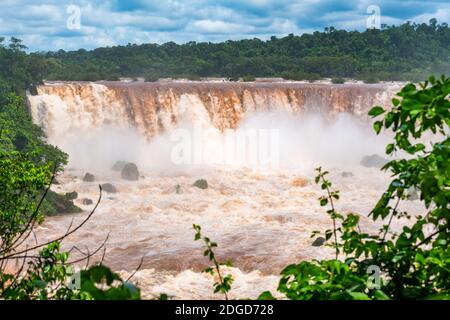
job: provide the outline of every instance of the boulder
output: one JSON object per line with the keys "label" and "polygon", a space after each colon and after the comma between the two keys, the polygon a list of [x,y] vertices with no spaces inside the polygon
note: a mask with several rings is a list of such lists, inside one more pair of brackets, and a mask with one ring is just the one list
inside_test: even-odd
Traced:
{"label": "boulder", "polygon": [[116,163],[112,166],[111,170],[113,171],[116,171],[121,172],[125,166],[126,165],[129,163],[127,161],[123,161],[122,160],[115,162]]}
{"label": "boulder", "polygon": [[66,192],[65,196],[68,200],[72,200],[77,199],[78,195],[79,194],[75,191],[67,193]]}
{"label": "boulder", "polygon": [[49,190],[42,204],[41,208],[42,212],[46,215],[55,215],[67,213],[77,213],[83,211],[74,204],[72,199],[66,195],[59,194],[51,190]]}
{"label": "boulder", "polygon": [[87,198],[83,198],[85,199],[82,199],[82,204],[85,205],[89,205],[93,204],[93,200]]}
{"label": "boulder", "polygon": [[136,164],[132,163],[127,163],[123,168],[121,171],[121,175],[122,179],[128,180],[135,181],[139,179],[139,172],[137,167]]}
{"label": "boulder", "polygon": [[175,188],[176,195],[177,194],[181,194],[182,193],[181,186],[180,184],[177,184]]}
{"label": "boulder", "polygon": [[116,187],[110,183],[105,183],[101,185],[102,189],[103,190],[108,193],[116,193],[117,191]]}
{"label": "boulder", "polygon": [[312,244],[312,246],[318,247],[324,245],[324,244],[326,241],[327,240],[323,237],[320,237],[320,236],[316,238]]}
{"label": "boulder", "polygon": [[83,176],[83,181],[86,182],[93,182],[95,181],[95,177],[94,175],[90,173],[86,173],[84,177]]}
{"label": "boulder", "polygon": [[351,172],[343,171],[345,172],[342,172],[341,176],[345,178],[349,178],[354,176],[355,175]]}
{"label": "boulder", "polygon": [[364,156],[361,161],[360,164],[365,167],[371,167],[380,168],[390,161],[378,155],[374,154],[372,155]]}
{"label": "boulder", "polygon": [[195,181],[193,185],[194,186],[201,189],[207,189],[208,187],[208,182],[204,179],[200,179],[196,181]]}

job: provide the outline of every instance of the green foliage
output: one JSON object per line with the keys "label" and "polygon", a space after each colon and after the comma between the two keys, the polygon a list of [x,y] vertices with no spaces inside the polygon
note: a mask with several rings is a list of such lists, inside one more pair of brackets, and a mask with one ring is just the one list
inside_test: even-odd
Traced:
{"label": "green foliage", "polygon": [[73,199],[70,199],[70,196],[56,193],[56,192],[49,190],[44,200],[40,209],[45,215],[50,216],[59,214],[72,213],[78,213],[82,212],[82,209],[78,207],[74,204]]}
{"label": "green foliage", "polygon": [[68,299],[76,297],[76,293],[69,289],[66,284],[68,280],[74,273],[70,266],[66,265],[68,254],[60,252],[60,247],[59,243],[53,243],[42,249],[38,256],[30,261],[30,265],[25,275],[15,275],[3,272],[0,272],[0,298],[10,300],[51,299]]}
{"label": "green foliage", "polygon": [[[337,241],[337,232],[342,230],[336,226],[336,219],[343,220],[343,216],[336,211],[334,205],[334,200],[339,200],[339,191],[337,190],[333,191],[330,189],[332,185],[330,181],[326,179],[326,175],[330,172],[326,171],[322,171],[322,167],[316,168],[317,174],[315,178],[315,183],[321,185],[321,189],[326,191],[326,196],[319,197],[320,206],[325,206],[330,203],[330,208],[327,212],[333,222],[333,229],[329,229],[325,231],[325,239],[328,240],[333,236],[334,240],[334,244],[331,246],[335,248],[336,258],[338,260],[339,251],[339,247]],[[313,235],[315,235],[319,232],[315,231]]]}
{"label": "green foliage", "polygon": [[[328,244],[336,249],[336,256],[334,260],[306,261],[287,266],[283,271],[278,290],[291,299],[450,299],[450,231],[450,139],[449,134],[450,130],[450,79],[443,76],[439,79],[431,77],[418,88],[412,84],[406,85],[392,101],[393,105],[392,109],[386,110],[378,106],[371,109],[369,115],[373,117],[385,116],[376,122],[374,128],[378,134],[382,128],[391,129],[394,133],[394,140],[386,147],[386,154],[392,154],[397,151],[404,151],[411,155],[408,159],[392,160],[381,169],[391,171],[392,181],[370,214],[374,221],[381,219],[384,223],[378,234],[362,233],[359,227],[359,215],[352,213],[344,215],[336,212],[333,201],[339,200],[339,192],[331,190],[332,184],[326,178],[327,172],[318,167],[316,181],[326,193],[319,200],[321,206],[331,206],[327,212],[333,222],[333,228],[325,231],[326,240],[334,238],[333,243]],[[398,204],[406,198],[409,188],[417,189],[427,210],[426,216],[398,211]],[[399,233],[392,232],[391,225],[393,219],[411,220]],[[420,140],[424,134],[431,133],[444,140],[433,143],[428,147]],[[265,292],[259,298],[273,298],[270,293]],[[342,254],[344,261],[338,259]]]}
{"label": "green foliage", "polygon": [[297,70],[288,70],[290,71],[285,71],[281,73],[281,77],[282,77],[287,80],[300,81],[304,80],[308,81],[313,82],[322,78],[319,74],[306,72],[301,71]]}
{"label": "green foliage", "polygon": [[379,83],[380,79],[373,75],[368,75],[370,76],[364,76],[362,80],[363,80],[364,83],[369,84],[374,84]]}
{"label": "green foliage", "polygon": [[[4,38],[0,37],[0,97],[6,92],[13,92],[23,94],[30,84],[40,83],[43,78],[50,70],[52,66],[51,60],[50,60],[39,54],[26,54],[24,50],[26,48],[20,39],[12,37],[8,45],[3,44]],[[0,99],[0,104],[2,104],[1,97]]]}
{"label": "green foliage", "polygon": [[179,45],[174,43],[133,45],[99,48],[91,51],[81,50],[69,52],[64,51],[50,52],[41,55],[51,67],[45,75],[46,79],[63,80],[94,80],[107,79],[112,75],[125,77],[150,76],[181,78],[187,75],[203,77],[210,76],[224,77],[236,79],[244,75],[256,77],[282,77],[292,80],[306,80],[313,81],[322,78],[357,78],[372,83],[382,80],[403,80],[416,81],[423,80],[423,74],[450,73],[450,29],[447,24],[437,24],[430,20],[429,24],[406,23],[399,26],[392,26],[379,30],[367,30],[363,32],[339,30],[331,27],[322,32],[307,33],[297,36],[291,34],[282,38],[273,37],[266,41],[252,39],[214,43],[189,42]]}
{"label": "green foliage", "polygon": [[258,296],[258,300],[276,300],[271,293],[272,292],[266,291],[262,293]]}
{"label": "green foliage", "polygon": [[51,172],[49,166],[37,166],[29,160],[26,155],[18,152],[8,152],[0,151],[0,235],[1,247],[6,248],[10,247],[15,238],[28,227],[28,223],[32,217],[36,217],[38,221],[43,217],[38,210],[37,204],[44,188],[50,181]]}
{"label": "green foliage", "polygon": [[18,277],[14,275],[0,272],[0,299],[15,300],[45,300],[49,299],[94,300],[135,300],[140,299],[140,290],[130,283],[121,280],[119,276],[103,265],[95,265],[87,269],[76,272],[72,266],[66,262],[69,257],[68,253],[60,252],[60,244],[55,242],[42,249],[38,256],[32,259],[25,275]]}
{"label": "green foliage", "polygon": [[33,155],[33,162],[38,165],[45,165],[56,166],[57,170],[62,170],[63,165],[67,164],[67,155],[58,148],[46,143],[44,133],[40,127],[32,123],[31,117],[26,108],[25,103],[23,98],[13,93],[8,93],[0,97],[0,100],[4,102],[0,104],[0,150],[7,151],[18,151],[24,153],[29,153]]}
{"label": "green foliage", "polygon": [[338,78],[332,78],[331,81],[333,84],[343,84],[345,83],[345,79],[344,78],[340,78],[340,77]]}
{"label": "green foliage", "polygon": [[157,74],[153,73],[147,73],[144,78],[145,80],[145,82],[157,82],[159,80],[159,76]]}
{"label": "green foliage", "polygon": [[251,82],[255,81],[255,77],[250,75],[245,75],[247,76],[242,77],[242,81],[247,82]]}
{"label": "green foliage", "polygon": [[345,263],[338,260],[321,260],[323,261],[303,262],[297,265],[289,265],[281,272],[282,276],[279,285],[278,290],[286,295],[287,298],[297,300],[369,300],[370,298],[365,292],[367,280],[367,276],[357,274]]}
{"label": "green foliage", "polygon": [[186,78],[191,81],[201,81],[201,77],[199,75],[195,75],[196,74],[192,75],[188,75]]}
{"label": "green foliage", "polygon": [[155,81],[159,78],[186,78],[195,80],[207,76],[225,77],[236,79],[244,75],[251,77],[283,77],[289,80],[301,80],[314,81],[324,77],[335,78],[358,78],[368,83],[375,83],[381,80],[398,80],[421,81],[424,74],[450,73],[450,28],[444,23],[439,25],[430,20],[429,24],[406,23],[402,25],[388,27],[381,30],[367,30],[363,32],[339,30],[331,27],[322,32],[297,36],[292,34],[282,38],[273,37],[266,41],[251,39],[218,43],[204,43],[190,42],[180,45],[174,43],[133,45],[100,48],[90,51],[84,49],[68,52],[61,50],[54,52],[27,54],[23,51],[24,47],[19,39],[11,39],[7,46],[0,41],[0,91],[21,93],[32,84],[40,83],[42,79],[53,80],[116,80],[120,77],[143,77],[148,81]]}
{"label": "green foliage", "polygon": [[140,290],[132,284],[122,280],[119,276],[108,268],[102,265],[97,265],[82,271],[80,276],[81,280],[80,292],[84,299],[85,298],[97,300],[140,300]]}
{"label": "green foliage", "polygon": [[[67,155],[58,148],[46,143],[45,135],[40,127],[32,123],[32,119],[25,106],[23,98],[14,93],[7,93],[0,97],[3,102],[0,105],[0,149],[2,160],[8,159],[12,160],[7,165],[13,166],[14,164],[31,166],[35,165],[34,169],[38,169],[46,171],[48,177],[51,176],[53,168],[60,172],[67,163]],[[73,204],[73,201],[66,199],[63,195],[59,195],[52,191],[49,191],[41,207],[41,212],[51,215],[58,213],[69,213],[80,212],[81,210]],[[19,175],[21,170],[26,170],[27,168],[19,168],[16,173]],[[12,180],[16,178],[5,171],[4,171]],[[29,190],[38,191],[28,185]],[[40,194],[44,191],[42,188]],[[29,162],[24,161],[26,158]]]}
{"label": "green foliage", "polygon": [[[77,274],[68,260],[70,254],[60,251],[60,241],[83,225],[91,215],[79,226],[68,230],[66,235],[48,243],[36,244],[30,247],[25,245],[36,224],[42,221],[41,207],[45,196],[48,195],[48,190],[41,192],[51,183],[51,172],[48,165],[36,165],[27,154],[14,151],[0,151],[0,299],[140,299],[139,290],[132,285],[121,280],[119,276],[104,266],[94,266]],[[79,278],[79,283],[75,286],[69,281],[71,277]],[[17,270],[9,271],[7,266],[15,265]],[[34,253],[39,249],[39,254]]]}
{"label": "green foliage", "polygon": [[220,265],[231,266],[231,262],[222,263],[218,262],[214,253],[213,249],[217,247],[217,243],[213,242],[207,237],[203,237],[201,233],[201,226],[193,224],[193,227],[195,231],[195,235],[194,240],[203,240],[205,247],[204,254],[214,265],[213,267],[209,267],[203,270],[203,272],[213,275],[216,273],[218,277],[219,281],[214,283],[214,293],[223,293],[226,300],[228,300],[228,296],[227,294],[231,289],[231,285],[234,279],[231,274],[223,275],[222,274],[220,269]]}

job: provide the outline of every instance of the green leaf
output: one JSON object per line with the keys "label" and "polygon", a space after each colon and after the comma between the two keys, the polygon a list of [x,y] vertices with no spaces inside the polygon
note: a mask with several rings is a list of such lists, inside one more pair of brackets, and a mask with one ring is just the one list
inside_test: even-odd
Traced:
{"label": "green leaf", "polygon": [[450,293],[441,293],[437,294],[432,294],[425,297],[425,300],[450,300]]}
{"label": "green leaf", "polygon": [[385,112],[384,108],[380,106],[376,106],[371,109],[370,110],[368,114],[373,117],[375,117],[379,115],[380,115]]}
{"label": "green leaf", "polygon": [[351,297],[355,300],[371,300],[370,297],[368,297],[365,293],[359,292],[348,292],[348,295],[349,293]]}
{"label": "green leaf", "polygon": [[387,145],[386,150],[386,154],[391,155],[395,148],[394,144],[391,143]]}
{"label": "green leaf", "polygon": [[159,295],[158,300],[169,300],[169,299],[168,295],[163,293],[164,294],[160,294],[160,297]]}
{"label": "green leaf", "polygon": [[393,97],[392,102],[394,106],[398,106],[400,104],[400,100],[396,98],[394,98]]}
{"label": "green leaf", "polygon": [[258,300],[276,300],[276,298],[274,298],[270,291],[265,291],[259,295],[257,299]]}
{"label": "green leaf", "polygon": [[377,134],[379,134],[381,130],[382,126],[382,122],[378,121],[377,121],[373,123],[373,128]]}
{"label": "green leaf", "polygon": [[374,297],[378,300],[390,300],[389,296],[388,296],[381,290],[376,290],[374,293]]}
{"label": "green leaf", "polygon": [[43,289],[47,286],[47,283],[45,281],[41,280],[34,280],[33,282],[34,286],[38,288]]}

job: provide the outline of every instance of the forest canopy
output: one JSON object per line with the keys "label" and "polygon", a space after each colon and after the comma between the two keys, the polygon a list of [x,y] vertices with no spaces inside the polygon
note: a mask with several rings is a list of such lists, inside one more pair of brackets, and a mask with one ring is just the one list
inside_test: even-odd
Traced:
{"label": "forest canopy", "polygon": [[89,51],[83,49],[68,52],[61,50],[54,52],[40,53],[52,66],[45,75],[46,79],[53,80],[116,80],[120,77],[144,77],[151,82],[161,77],[186,78],[195,79],[199,77],[226,77],[233,78],[246,76],[261,77],[281,77],[294,80],[313,80],[325,77],[337,78],[341,77],[361,79],[370,82],[381,80],[398,80],[417,81],[424,80],[430,74],[450,73],[450,29],[446,23],[437,24],[436,19],[431,19],[428,24],[405,23],[399,26],[383,26],[382,30],[370,29],[363,32],[340,30],[330,27],[321,32],[298,35],[290,34],[284,38],[271,37],[267,42],[256,38],[252,39],[214,43],[205,43],[189,42],[181,45],[171,42],[160,45],[151,43],[142,45],[130,44],[124,46],[104,47]]}
{"label": "forest canopy", "polygon": [[370,83],[384,80],[421,81],[431,74],[437,75],[450,73],[450,29],[447,23],[438,24],[436,19],[431,19],[428,24],[405,23],[399,26],[385,26],[381,29],[369,29],[363,32],[340,30],[328,26],[323,32],[317,31],[311,34],[296,35],[292,34],[282,38],[272,37],[265,42],[258,38],[217,43],[191,42],[180,44],[170,42],[159,45],[152,43],[98,48],[90,51],[83,49],[67,52],[63,50],[27,54],[21,40],[16,38],[11,38],[9,44],[5,44],[4,38],[0,36],[0,92],[8,91],[11,87],[19,92],[33,83],[39,83],[42,79],[51,80],[83,80],[87,81],[110,80],[117,80],[121,77],[143,77],[148,81],[155,81],[161,78],[185,78],[197,80],[201,77],[226,77],[232,79],[262,77],[281,77],[292,80],[316,80],[322,78],[354,78]]}

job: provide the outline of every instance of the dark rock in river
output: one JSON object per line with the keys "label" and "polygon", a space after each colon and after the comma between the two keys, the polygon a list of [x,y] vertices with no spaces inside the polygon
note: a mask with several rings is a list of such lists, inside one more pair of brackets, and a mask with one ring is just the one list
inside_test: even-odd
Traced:
{"label": "dark rock in river", "polygon": [[312,246],[318,247],[323,245],[326,241],[327,240],[323,237],[317,237],[312,244]]}
{"label": "dark rock in river", "polygon": [[89,205],[93,204],[93,200],[87,198],[83,198],[85,199],[82,199],[82,204],[85,205]]}
{"label": "dark rock in river", "polygon": [[116,193],[117,191],[116,187],[110,183],[105,183],[101,185],[102,189],[103,190],[108,193]]}
{"label": "dark rock in river", "polygon": [[126,161],[117,161],[113,166],[111,169],[113,171],[119,171],[119,172],[123,170],[123,168],[129,163]]}
{"label": "dark rock in river", "polygon": [[77,199],[78,195],[79,194],[75,191],[67,193],[66,192],[65,196],[68,200],[72,200]]}
{"label": "dark rock in river", "polygon": [[86,173],[84,177],[83,176],[83,181],[86,182],[93,182],[95,181],[95,177],[94,175],[90,173]]}
{"label": "dark rock in river", "polygon": [[371,167],[380,168],[390,161],[378,155],[374,154],[373,155],[365,156],[362,159],[360,163],[362,166],[367,167]]}
{"label": "dark rock in river", "polygon": [[123,179],[128,180],[135,181],[139,179],[139,172],[137,167],[136,164],[132,163],[127,163],[123,168],[121,172],[121,176]]}
{"label": "dark rock in river", "polygon": [[346,171],[342,172],[341,176],[345,178],[353,177],[355,175],[351,172],[347,172]]}
{"label": "dark rock in river", "polygon": [[207,189],[208,187],[208,182],[204,179],[200,179],[196,181],[195,182],[193,185],[194,186],[201,189]]}

